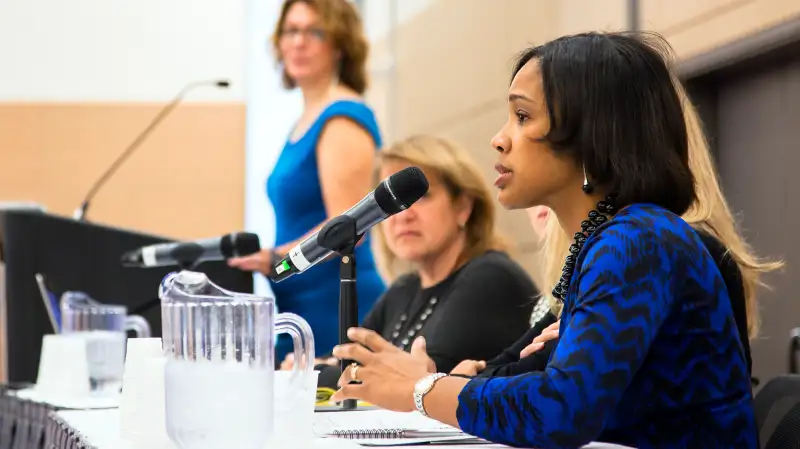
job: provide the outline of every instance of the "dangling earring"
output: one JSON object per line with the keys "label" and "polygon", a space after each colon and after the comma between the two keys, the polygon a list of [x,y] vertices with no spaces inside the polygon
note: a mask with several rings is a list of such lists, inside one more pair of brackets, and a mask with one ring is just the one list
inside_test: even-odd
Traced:
{"label": "dangling earring", "polygon": [[591,194],[593,190],[593,186],[589,183],[586,173],[585,165],[583,166],[584,180],[584,184],[583,182],[582,190],[587,194]]}

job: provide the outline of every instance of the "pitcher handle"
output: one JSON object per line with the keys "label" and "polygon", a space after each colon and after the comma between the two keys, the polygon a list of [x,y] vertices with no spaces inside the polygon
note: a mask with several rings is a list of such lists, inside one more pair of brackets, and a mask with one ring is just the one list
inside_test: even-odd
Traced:
{"label": "pitcher handle", "polygon": [[138,338],[149,338],[151,335],[151,330],[148,322],[142,317],[138,315],[128,315],[125,320],[125,331],[134,331]]}
{"label": "pitcher handle", "polygon": [[[314,366],[315,351],[313,333],[309,324],[301,317],[295,314],[289,313],[280,313],[276,316],[275,323],[275,334],[284,333],[290,335],[293,341],[295,360],[289,380],[289,392],[300,393],[305,386],[308,376],[312,373]],[[302,394],[291,394],[292,398],[285,404],[289,408],[293,406],[295,402],[301,398]]]}

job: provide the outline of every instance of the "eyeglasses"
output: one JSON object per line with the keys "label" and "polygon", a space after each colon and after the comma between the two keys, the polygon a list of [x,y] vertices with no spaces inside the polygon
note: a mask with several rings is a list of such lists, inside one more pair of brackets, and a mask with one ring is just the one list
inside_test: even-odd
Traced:
{"label": "eyeglasses", "polygon": [[298,36],[309,37],[314,40],[319,41],[324,41],[326,37],[326,33],[324,29],[313,27],[304,29],[300,28],[288,28],[281,30],[280,35],[280,39],[286,39],[290,40]]}

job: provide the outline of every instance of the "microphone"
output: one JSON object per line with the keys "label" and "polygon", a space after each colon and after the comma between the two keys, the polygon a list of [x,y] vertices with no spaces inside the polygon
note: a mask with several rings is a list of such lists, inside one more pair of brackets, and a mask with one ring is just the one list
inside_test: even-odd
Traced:
{"label": "microphone", "polygon": [[119,168],[145,140],[155,129],[177,106],[182,100],[187,93],[197,87],[204,86],[214,86],[218,88],[228,88],[231,84],[226,80],[209,80],[205,81],[198,81],[187,84],[168,104],[164,106],[148,125],[131,143],[112,164],[107,170],[93,185],[86,196],[80,207],[74,211],[73,216],[75,220],[83,221],[85,217],[91,201],[98,191]]}
{"label": "microphone", "polygon": [[222,237],[199,240],[192,242],[182,242],[164,243],[146,246],[123,254],[121,258],[121,264],[126,267],[155,267],[176,265],[187,268],[203,261],[212,261],[225,260],[229,258],[249,255],[257,252],[261,249],[258,235],[244,232],[228,234]]}
{"label": "microphone", "polygon": [[[429,185],[421,169],[414,167],[408,167],[390,176],[378,185],[376,189],[343,214],[355,221],[356,235],[360,237],[371,228],[385,219],[406,209],[418,200],[427,192]],[[334,252],[330,245],[321,246],[317,240],[324,228],[309,237],[289,251],[283,259],[274,266],[268,277],[274,281],[279,282],[297,273],[303,272],[329,256]],[[342,241],[342,245],[356,243]]]}

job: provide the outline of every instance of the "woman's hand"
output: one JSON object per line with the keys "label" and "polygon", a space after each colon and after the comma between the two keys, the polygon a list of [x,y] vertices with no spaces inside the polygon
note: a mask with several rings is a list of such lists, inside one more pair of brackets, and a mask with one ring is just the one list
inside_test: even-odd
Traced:
{"label": "woman's hand", "polygon": [[520,354],[520,358],[523,358],[536,352],[543,348],[545,342],[552,340],[557,339],[559,335],[560,320],[559,320],[544,329],[540,335],[534,338],[533,342],[523,349]]}
{"label": "woman's hand", "polygon": [[486,367],[486,361],[464,360],[457,365],[453,370],[451,370],[450,374],[455,374],[469,376],[477,376],[479,372],[483,371]]}
{"label": "woman's hand", "polygon": [[421,363],[425,363],[428,373],[436,373],[437,371],[436,363],[428,356],[426,346],[426,340],[420,336],[415,339],[413,343],[410,351],[411,355],[415,357]]}
{"label": "woman's hand", "polygon": [[[416,410],[413,397],[414,388],[418,381],[429,374],[429,358],[426,353],[424,338],[419,337],[415,340],[410,353],[402,351],[373,331],[361,328],[350,328],[348,332],[348,338],[355,343],[341,345],[334,348],[333,355],[339,359],[352,360],[359,364],[353,379],[353,368],[349,367],[343,372],[338,383],[341,389],[332,396],[331,400],[337,402],[347,399],[359,399],[389,410],[407,412]],[[355,379],[361,384],[349,384]]]}
{"label": "woman's hand", "polygon": [[262,249],[262,251],[246,256],[227,259],[228,266],[246,271],[256,271],[266,275],[272,270],[272,251],[268,249]]}

